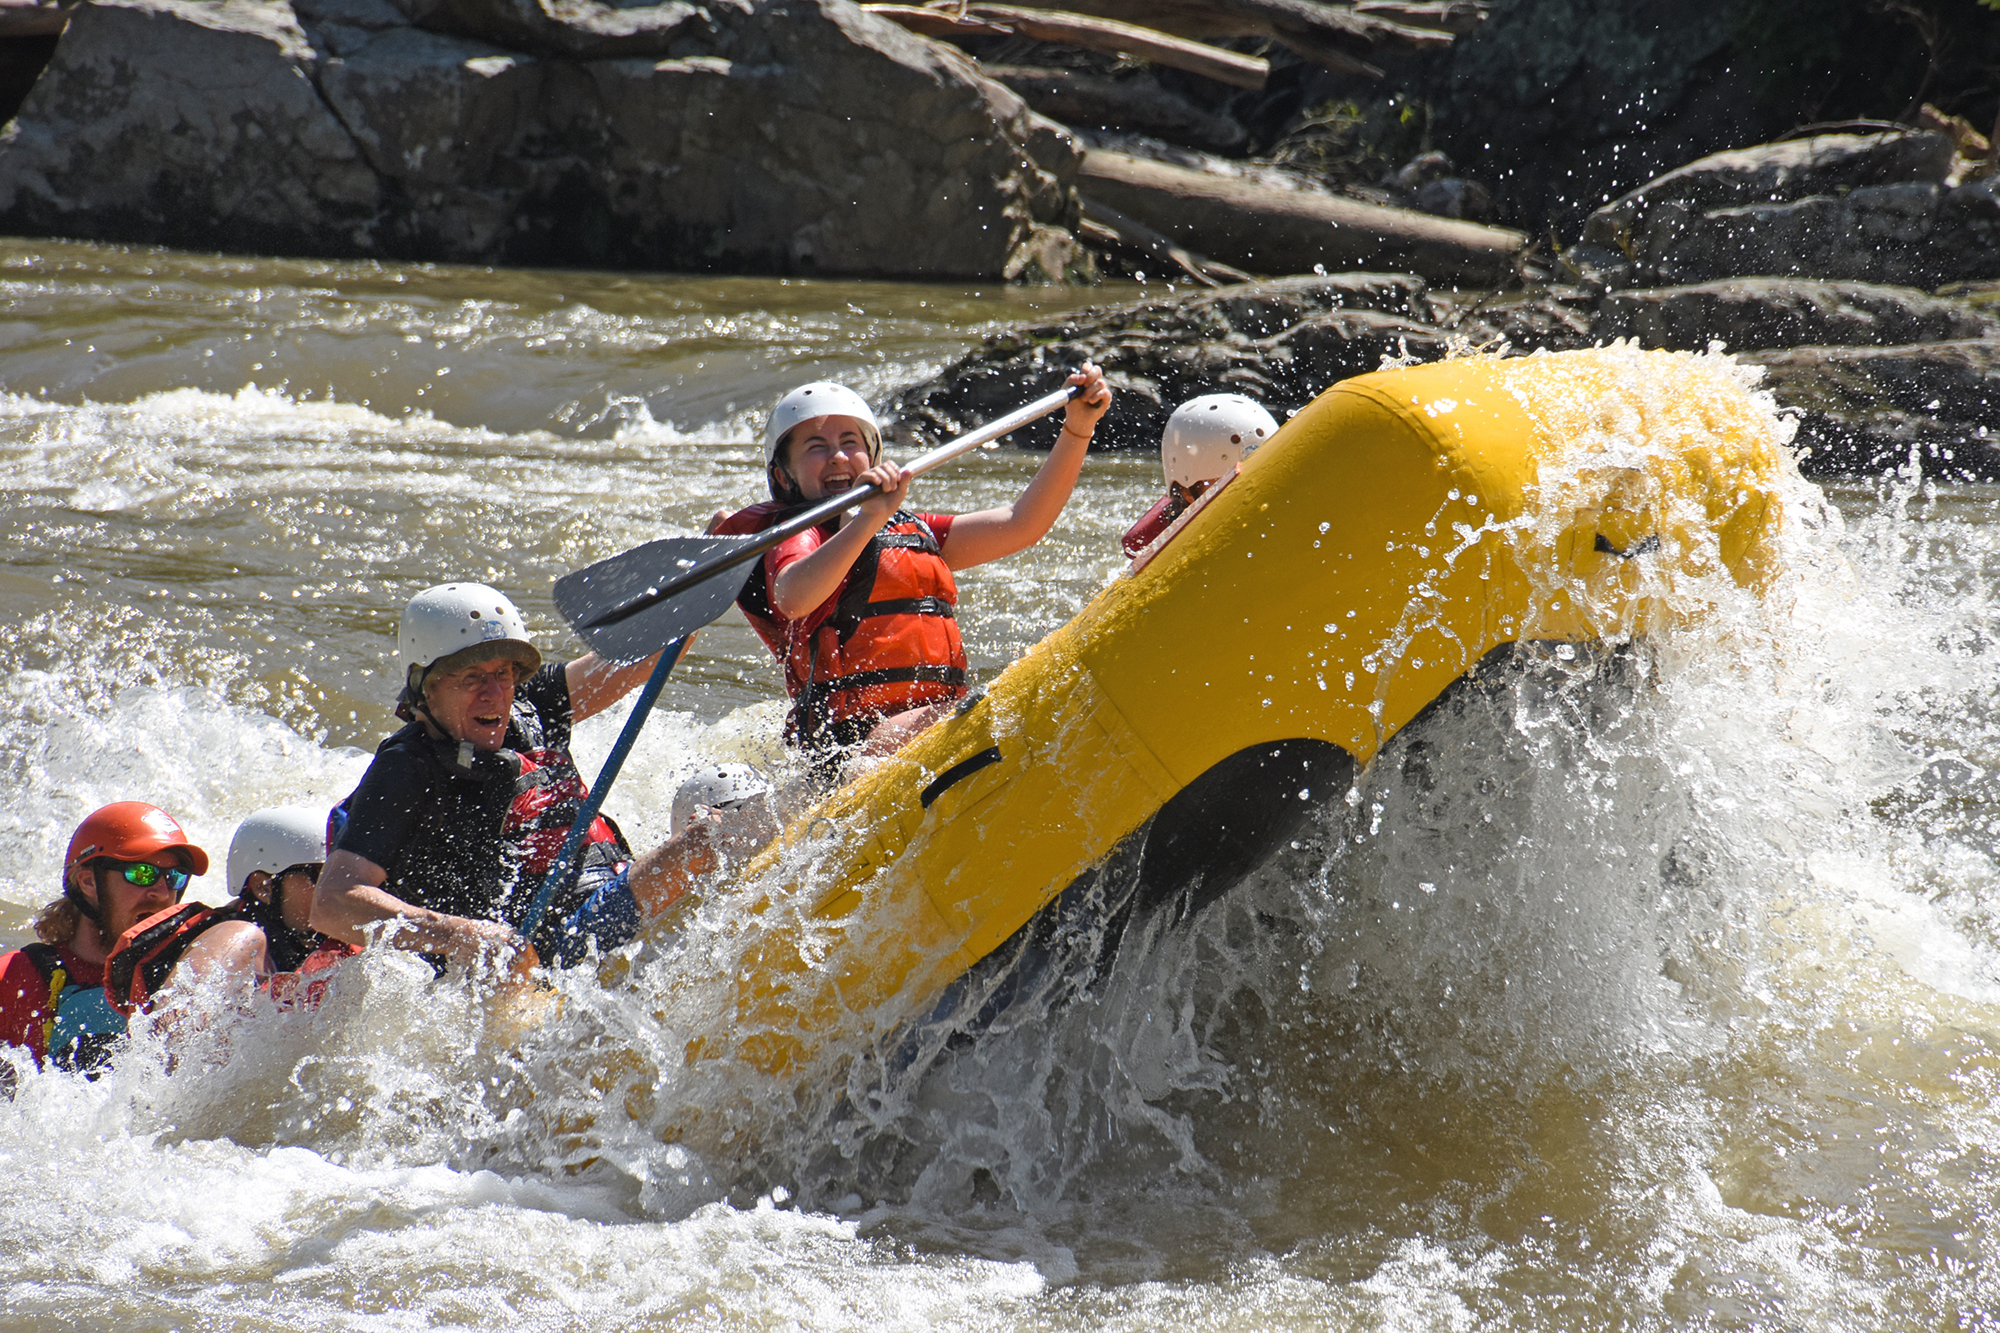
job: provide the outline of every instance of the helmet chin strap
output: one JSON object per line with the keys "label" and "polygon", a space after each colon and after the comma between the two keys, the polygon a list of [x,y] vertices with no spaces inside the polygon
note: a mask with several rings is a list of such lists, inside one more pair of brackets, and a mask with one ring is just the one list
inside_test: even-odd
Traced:
{"label": "helmet chin strap", "polygon": [[768,467],[768,480],[773,499],[785,504],[800,505],[806,503],[806,499],[796,481],[782,465],[774,462]]}
{"label": "helmet chin strap", "polygon": [[[85,897],[75,883],[73,875],[67,873],[64,878],[63,896],[74,904],[83,915],[95,925],[101,928],[105,923],[99,906]],[[95,878],[96,870],[87,863],[83,868]]]}

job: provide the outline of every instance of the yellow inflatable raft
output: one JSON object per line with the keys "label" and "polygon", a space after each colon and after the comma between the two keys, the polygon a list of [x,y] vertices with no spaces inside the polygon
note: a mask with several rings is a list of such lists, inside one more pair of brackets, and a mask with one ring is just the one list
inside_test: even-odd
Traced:
{"label": "yellow inflatable raft", "polygon": [[1285,801],[1344,794],[1355,769],[1489,655],[1519,642],[1614,641],[1654,632],[1708,594],[1760,589],[1769,575],[1784,454],[1776,423],[1719,359],[1617,348],[1510,359],[1477,357],[1358,376],[1320,395],[1073,620],[1004,671],[978,700],[824,800],[746,870],[731,917],[744,928],[732,1004],[688,1047],[691,1060],[733,1055],[773,1074],[798,1069],[920,1014],[953,982],[1034,920],[1063,890],[1143,829],[1158,885],[1215,879],[1282,823]]}

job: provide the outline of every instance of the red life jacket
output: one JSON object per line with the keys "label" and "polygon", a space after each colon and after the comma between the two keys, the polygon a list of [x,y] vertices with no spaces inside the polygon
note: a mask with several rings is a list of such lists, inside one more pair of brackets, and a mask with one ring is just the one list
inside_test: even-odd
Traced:
{"label": "red life jacket", "polygon": [[[207,929],[231,920],[255,920],[241,899],[216,909],[199,903],[181,904],[141,920],[121,935],[106,962],[104,988],[111,1006],[124,1016],[145,1011],[185,953]],[[339,941],[324,940],[295,973],[281,973],[261,981],[282,1004],[313,1007],[323,998],[330,976],[302,987],[300,977],[319,972],[360,951]]]}
{"label": "red life jacket", "polygon": [[[911,512],[899,511],[860,553],[835,594],[833,612],[809,632],[777,611],[770,600],[767,562],[759,560],[736,603],[783,667],[786,687],[795,704],[787,733],[809,743],[840,723],[867,724],[883,716],[967,694],[968,664],[955,622],[956,584],[931,527]],[[719,534],[755,533],[779,521],[795,507],[768,501],[737,512],[716,528]]]}
{"label": "red life jacket", "polygon": [[1171,525],[1187,507],[1172,490],[1145,512],[1121,538],[1122,549],[1129,559],[1136,557]]}
{"label": "red life jacket", "polygon": [[[517,883],[532,893],[548,873],[588,795],[588,788],[567,750],[538,748],[514,752],[520,761],[512,800],[502,824],[503,845],[511,847],[517,868]],[[613,866],[633,859],[616,825],[600,813],[589,827],[576,862],[579,876],[600,865]]]}

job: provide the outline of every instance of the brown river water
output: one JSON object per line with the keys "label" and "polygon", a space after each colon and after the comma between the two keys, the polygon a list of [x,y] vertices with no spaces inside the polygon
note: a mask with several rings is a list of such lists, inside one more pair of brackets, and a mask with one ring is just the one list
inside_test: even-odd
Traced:
{"label": "brown river water", "polygon": [[[2000,1321],[2000,736],[1994,699],[2000,491],[1899,477],[1823,490],[1793,478],[1784,596],[1718,611],[1712,631],[1530,674],[1405,734],[1292,846],[1215,907],[1076,988],[1037,991],[857,1112],[826,1098],[791,1106],[752,1078],[623,1077],[676,1040],[665,974],[699,960],[707,918],[634,953],[623,981],[565,978],[560,1016],[525,1034],[490,1023],[475,987],[375,954],[347,971],[319,1015],[218,1015],[174,1073],[144,1034],[100,1081],[26,1071],[0,1113],[0,1156],[14,1202],[0,1217],[0,1329],[549,1328],[1966,1329]],[[18,942],[77,818],[114,798],[165,805],[214,853],[257,807],[338,800],[390,725],[388,655],[402,601],[431,582],[480,578],[513,594],[552,653],[576,651],[547,595],[554,576],[759,496],[758,419],[787,386],[837,376],[880,403],[1001,325],[1108,294],[251,260],[10,240],[0,245],[0,820],[0,930]],[[1095,456],[1055,533],[1031,552],[964,578],[962,624],[977,667],[990,674],[1062,622],[1122,568],[1115,539],[1159,486],[1154,460]],[[658,840],[676,783],[703,759],[767,753],[781,713],[775,669],[733,612],[678,669],[608,805],[641,846]],[[919,482],[926,506],[972,509],[1010,495],[1038,460],[1003,448]],[[720,1100],[765,1108],[754,1151],[695,1153],[660,1127]],[[592,772],[623,718],[582,727],[578,755]]]}

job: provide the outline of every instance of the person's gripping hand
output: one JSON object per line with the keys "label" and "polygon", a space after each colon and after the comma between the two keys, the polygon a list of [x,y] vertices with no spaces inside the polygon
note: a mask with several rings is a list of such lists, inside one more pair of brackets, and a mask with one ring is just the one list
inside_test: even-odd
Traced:
{"label": "person's gripping hand", "polygon": [[1069,386],[1083,386],[1084,391],[1070,400],[1065,409],[1064,431],[1079,438],[1088,439],[1093,435],[1096,425],[1109,409],[1113,396],[1111,388],[1105,381],[1103,371],[1093,363],[1087,362],[1064,381]]}
{"label": "person's gripping hand", "polygon": [[880,493],[863,502],[859,507],[857,521],[867,523],[878,531],[904,505],[912,475],[895,464],[884,461],[870,467],[855,477],[853,485],[855,489],[871,484],[880,488]]}

